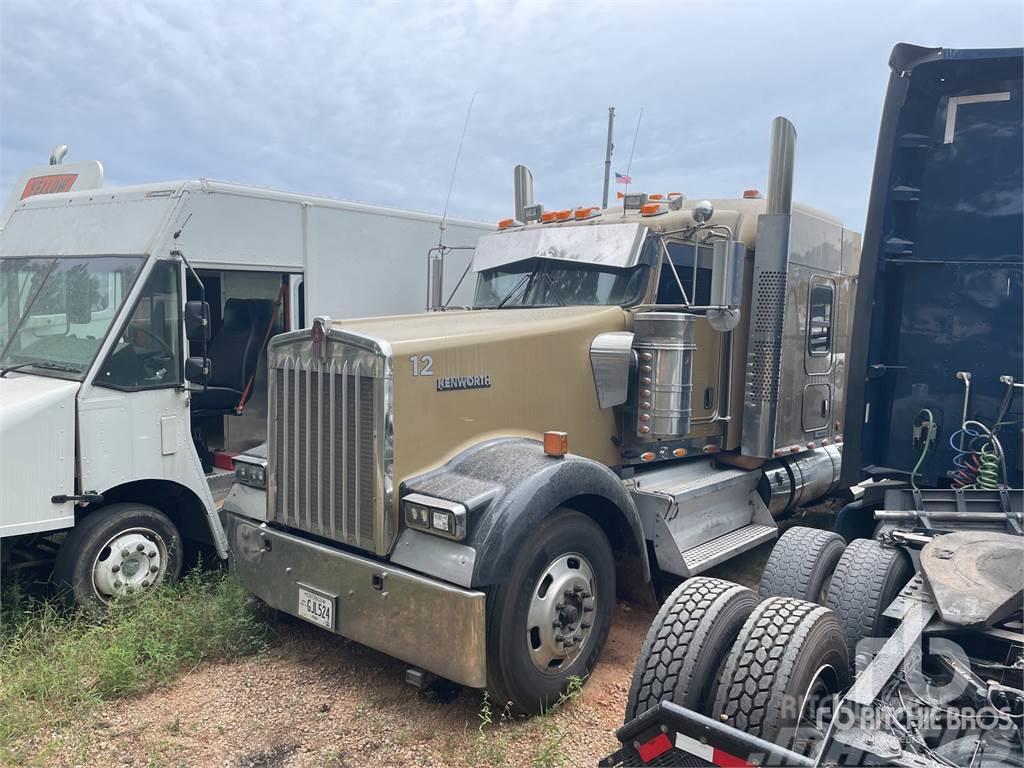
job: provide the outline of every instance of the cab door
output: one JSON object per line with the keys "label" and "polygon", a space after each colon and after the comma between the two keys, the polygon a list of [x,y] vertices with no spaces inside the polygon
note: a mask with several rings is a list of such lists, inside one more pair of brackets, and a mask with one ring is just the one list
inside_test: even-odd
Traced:
{"label": "cab door", "polygon": [[189,394],[184,384],[183,303],[183,275],[180,261],[164,260],[151,264],[128,320],[112,332],[118,334],[104,359],[98,363],[92,383],[81,392],[78,403],[81,488],[102,493],[123,484],[143,480],[165,480],[191,489],[207,508],[208,515],[213,513],[213,501],[192,442],[189,419]]}

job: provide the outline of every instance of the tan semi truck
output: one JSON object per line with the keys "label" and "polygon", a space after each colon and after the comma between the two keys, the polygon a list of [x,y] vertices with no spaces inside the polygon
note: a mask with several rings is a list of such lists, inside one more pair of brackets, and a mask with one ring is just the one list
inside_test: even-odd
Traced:
{"label": "tan semi truck", "polygon": [[247,589],[272,606],[463,685],[488,688],[496,699],[532,713],[554,701],[572,677],[587,677],[606,642],[616,594],[650,583],[652,572],[687,578],[776,537],[775,517],[830,493],[839,480],[846,361],[860,237],[829,216],[791,202],[795,130],[781,117],[774,123],[768,195],[694,203],[678,195],[626,195],[622,207],[547,211],[519,197],[519,215],[481,238],[474,255],[475,301],[471,309],[340,322],[318,317],[310,329],[281,335],[269,348],[269,441],[266,453],[239,457],[235,485],[225,507],[234,574]]}

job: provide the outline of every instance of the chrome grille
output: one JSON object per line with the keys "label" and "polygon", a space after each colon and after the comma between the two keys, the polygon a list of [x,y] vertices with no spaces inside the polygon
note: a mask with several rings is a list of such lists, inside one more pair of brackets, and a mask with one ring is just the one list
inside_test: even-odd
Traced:
{"label": "chrome grille", "polygon": [[365,366],[340,356],[328,358],[280,355],[272,356],[270,431],[271,502],[268,511],[270,520],[340,542],[380,553],[390,544],[386,510],[383,439],[385,420],[384,381]]}

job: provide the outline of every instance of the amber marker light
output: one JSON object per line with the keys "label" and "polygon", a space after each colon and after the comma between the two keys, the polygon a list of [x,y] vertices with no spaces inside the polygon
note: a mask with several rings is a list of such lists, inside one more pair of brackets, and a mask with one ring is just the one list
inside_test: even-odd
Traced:
{"label": "amber marker light", "polygon": [[543,442],[545,454],[554,457],[564,457],[568,452],[568,437],[567,432],[549,431],[544,433],[544,438]]}

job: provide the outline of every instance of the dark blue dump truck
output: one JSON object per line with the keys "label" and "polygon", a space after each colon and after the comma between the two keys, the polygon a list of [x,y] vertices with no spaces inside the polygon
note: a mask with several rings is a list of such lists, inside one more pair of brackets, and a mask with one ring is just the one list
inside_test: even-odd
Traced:
{"label": "dark blue dump truck", "polygon": [[895,765],[910,768],[1024,766],[1024,512],[1021,508],[1024,317],[1024,132],[1024,49],[950,50],[899,44],[892,52],[861,257],[848,378],[843,480],[851,495],[831,531],[791,526],[774,546],[757,591],[716,578],[689,578],[665,600],[641,648],[627,703],[626,722],[617,734],[622,746],[601,766],[810,766]]}

